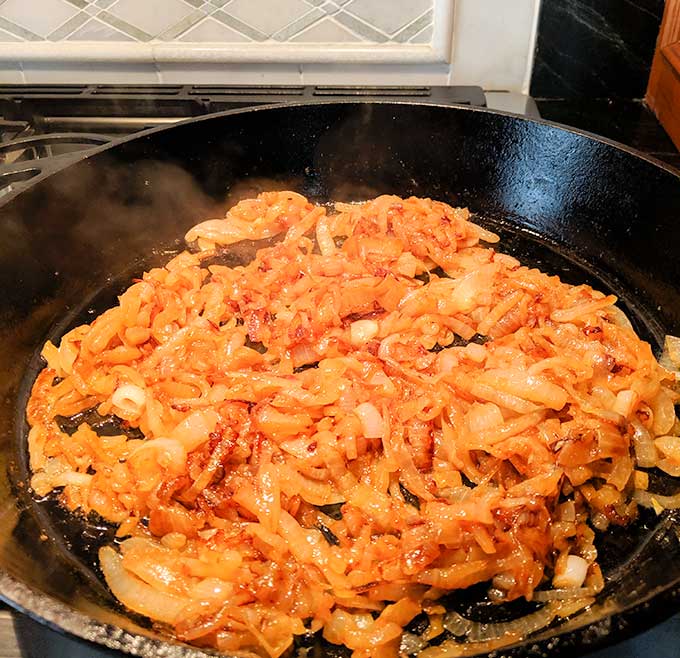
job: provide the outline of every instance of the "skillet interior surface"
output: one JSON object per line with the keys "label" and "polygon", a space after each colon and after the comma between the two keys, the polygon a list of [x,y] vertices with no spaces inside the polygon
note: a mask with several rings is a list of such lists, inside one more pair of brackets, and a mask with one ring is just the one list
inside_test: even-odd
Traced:
{"label": "skillet interior surface", "polygon": [[[149,133],[109,148],[34,185],[0,208],[0,362],[4,373],[0,419],[3,467],[0,484],[0,594],[36,617],[77,635],[140,655],[202,655],[198,650],[160,644],[142,618],[126,618],[103,586],[94,559],[98,545],[111,539],[111,528],[66,516],[52,499],[35,502],[29,492],[24,407],[32,381],[41,364],[38,353],[46,338],[55,338],[112,305],[131,279],[182,249],[185,230],[199,220],[220,214],[236,201],[267,189],[293,189],[317,201],[358,201],[383,193],[428,196],[471,208],[479,223],[502,234],[499,249],[572,283],[586,283],[618,295],[636,330],[658,350],[666,333],[680,334],[680,267],[675,256],[680,245],[680,180],[677,175],[622,148],[556,126],[485,111],[410,104],[351,103],[303,105],[226,114]],[[523,647],[506,650],[506,655],[571,655],[621,639],[672,613],[680,594],[680,524],[672,514],[643,514],[634,527],[601,535],[598,546],[608,585],[591,612],[544,631]],[[481,620],[493,616],[475,591],[450,598],[449,605]],[[654,485],[667,494],[678,487],[661,476]],[[247,254],[234,250],[234,263]]]}

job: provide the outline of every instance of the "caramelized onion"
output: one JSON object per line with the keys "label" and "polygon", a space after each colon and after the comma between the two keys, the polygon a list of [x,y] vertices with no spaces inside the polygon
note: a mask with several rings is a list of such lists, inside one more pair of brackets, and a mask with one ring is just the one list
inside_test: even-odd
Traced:
{"label": "caramelized onion", "polygon": [[[167,625],[175,638],[226,652],[279,658],[301,634],[323,633],[327,640],[350,647],[354,658],[391,658],[399,651],[422,650],[423,657],[481,654],[516,642],[585,606],[603,586],[592,532],[635,518],[637,500],[659,511],[680,499],[647,493],[648,479],[640,469],[655,467],[680,476],[680,424],[675,417],[676,375],[663,368],[608,297],[586,285],[570,285],[483,244],[498,238],[471,223],[469,211],[432,200],[385,195],[361,204],[337,204],[335,213],[290,191],[271,191],[237,203],[223,218],[206,221],[187,232],[192,248],[141,275],[108,311],[43,347],[47,366],[38,374],[26,409],[32,486],[37,496],[53,493],[68,510],[97,513],[116,526],[121,548],[102,548],[100,564],[113,594],[131,610]],[[489,601],[500,603],[523,599],[546,604],[530,616],[498,624],[483,624],[446,611],[437,597],[490,580]],[[443,640],[440,647],[428,647],[408,633],[426,621],[430,621],[422,640]],[[680,348],[669,338],[669,362]],[[534,592],[552,581],[558,589]],[[445,627],[456,639],[441,638]]]}
{"label": "caramelized onion", "polygon": [[680,368],[680,338],[672,335],[668,335],[665,337],[664,350],[664,354],[675,368]]}
{"label": "caramelized onion", "polygon": [[676,509],[680,508],[680,493],[672,495],[664,495],[656,494],[646,491],[636,490],[634,494],[634,498],[637,502],[645,507],[652,508],[658,511],[662,509]]}
{"label": "caramelized onion", "polygon": [[634,429],[633,436],[633,445],[638,465],[644,468],[651,467],[655,465],[658,457],[656,448],[650,432],[638,421],[632,421],[632,425]]}
{"label": "caramelized onion", "polygon": [[572,588],[555,589],[535,591],[532,597],[533,601],[541,602],[558,601],[567,601],[586,598],[594,596],[597,592],[594,588],[588,587],[576,587]]}
{"label": "caramelized onion", "polygon": [[130,609],[136,612],[169,624],[176,622],[179,618],[183,609],[189,604],[191,600],[160,592],[127,571],[122,564],[123,557],[112,548],[105,546],[100,549],[99,554],[100,565],[106,581],[114,596]]}

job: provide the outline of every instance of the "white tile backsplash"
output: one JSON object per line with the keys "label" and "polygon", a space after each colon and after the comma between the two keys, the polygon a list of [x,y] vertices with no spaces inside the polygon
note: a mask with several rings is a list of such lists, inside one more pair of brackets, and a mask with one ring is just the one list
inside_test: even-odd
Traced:
{"label": "white tile backsplash", "polygon": [[6,0],[0,7],[0,17],[18,25],[41,37],[46,37],[61,25],[77,14],[79,9],[63,0],[41,0],[40,6],[30,6],[33,4],[24,0]]}
{"label": "white tile backsplash", "polygon": [[296,21],[314,9],[304,0],[280,0],[276,3],[264,8],[262,4],[251,0],[232,0],[224,8],[225,13],[254,28],[266,36],[270,37],[290,24]]}
{"label": "white tile backsplash", "polygon": [[329,18],[325,18],[311,27],[294,36],[289,40],[293,43],[313,43],[317,44],[334,43],[343,43],[360,42],[361,38],[343,26],[333,21]]}
{"label": "white tile backsplash", "polygon": [[211,17],[206,17],[191,28],[178,39],[183,42],[214,43],[226,42],[233,43],[242,43],[249,42],[248,38],[240,33],[221,23]]}
{"label": "white tile backsplash", "polygon": [[172,26],[184,20],[192,11],[192,7],[182,0],[118,0],[107,10],[110,14],[130,25],[135,27],[154,38],[160,35]]}
{"label": "white tile backsplash", "polygon": [[414,21],[433,7],[431,0],[391,0],[388,5],[382,0],[351,0],[345,6],[346,10],[358,18],[391,36]]}
{"label": "white tile backsplash", "polygon": [[0,70],[14,71],[20,62],[19,73],[28,82],[184,83],[255,84],[477,84],[486,88],[525,92],[530,75],[540,0],[454,0],[432,0],[0,0]]}
{"label": "white tile backsplash", "polygon": [[0,29],[0,42],[20,42],[21,40],[20,38],[4,30]]}
{"label": "white tile backsplash", "polygon": [[95,18],[91,18],[68,37],[68,41],[84,41],[107,42],[133,41],[132,37]]}
{"label": "white tile backsplash", "polygon": [[540,0],[457,0],[454,17],[455,34],[453,42],[453,63],[450,80],[451,84],[481,84],[486,89],[515,91],[527,94],[535,42],[535,32]]}
{"label": "white tile backsplash", "polygon": [[[412,36],[436,22],[437,33],[446,34],[454,0],[135,0],[0,0],[0,29],[5,29],[22,40],[40,40],[57,29],[63,32],[55,40],[65,40],[92,16],[139,42],[165,41],[186,36],[194,26],[209,16],[241,36],[233,42],[242,41],[244,36],[248,41],[259,42],[271,40],[287,42],[318,24],[328,44],[347,42],[345,27],[361,41],[371,44],[408,41]],[[231,32],[226,32],[224,44],[232,42]],[[75,21],[71,30],[67,30],[71,21]],[[337,30],[328,29],[333,24]]]}
{"label": "white tile backsplash", "polygon": [[430,43],[432,39],[433,30],[432,25],[426,27],[415,35],[411,40],[412,43],[425,44]]}

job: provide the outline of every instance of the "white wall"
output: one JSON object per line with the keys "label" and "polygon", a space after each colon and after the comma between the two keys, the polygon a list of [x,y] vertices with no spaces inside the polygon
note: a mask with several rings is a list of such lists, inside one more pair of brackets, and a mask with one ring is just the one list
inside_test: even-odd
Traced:
{"label": "white wall", "polygon": [[540,0],[443,0],[29,0],[5,0],[0,5],[0,83],[257,84],[476,84],[488,89],[528,93]]}

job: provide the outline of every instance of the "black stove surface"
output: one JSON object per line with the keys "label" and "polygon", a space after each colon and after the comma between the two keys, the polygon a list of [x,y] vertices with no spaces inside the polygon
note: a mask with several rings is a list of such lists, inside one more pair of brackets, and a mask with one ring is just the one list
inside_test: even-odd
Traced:
{"label": "black stove surface", "polygon": [[[279,102],[357,98],[465,104],[483,106],[487,104],[481,87],[356,87],[318,86],[314,87],[170,86],[116,86],[106,85],[14,86],[0,85],[0,191],[19,188],[34,175],[51,167],[58,167],[74,157],[74,152],[107,142],[113,137],[213,112]],[[654,117],[640,101],[615,101],[604,99],[572,101],[537,99],[536,104],[527,102],[527,108],[537,107],[543,117],[615,139],[662,159],[675,166],[680,166],[680,156]],[[119,658],[121,654],[54,631],[22,615],[0,609],[0,658]],[[659,658],[677,658],[680,654],[680,614],[649,631],[613,647],[590,654],[591,658],[638,658],[644,656]]]}

